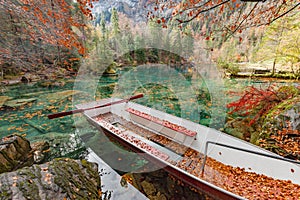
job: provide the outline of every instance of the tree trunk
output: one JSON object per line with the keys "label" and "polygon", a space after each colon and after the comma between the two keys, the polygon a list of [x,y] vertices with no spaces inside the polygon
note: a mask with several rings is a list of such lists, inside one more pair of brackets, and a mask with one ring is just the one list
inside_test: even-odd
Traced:
{"label": "tree trunk", "polygon": [[275,58],[273,62],[272,73],[272,77],[275,73],[275,71],[276,61],[278,59]]}

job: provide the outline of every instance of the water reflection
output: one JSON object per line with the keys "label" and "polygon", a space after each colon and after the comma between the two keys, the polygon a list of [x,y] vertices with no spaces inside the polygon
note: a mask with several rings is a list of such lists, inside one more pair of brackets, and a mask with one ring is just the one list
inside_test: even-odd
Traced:
{"label": "water reflection", "polygon": [[108,199],[117,200],[123,199],[138,200],[144,200],[148,199],[144,194],[139,191],[134,187],[130,184],[128,184],[124,183],[124,179],[117,173],[107,164],[91,150],[89,150],[88,159],[88,160],[92,162],[96,162],[99,166],[99,172],[101,176],[102,189],[102,199],[105,200],[110,200]]}

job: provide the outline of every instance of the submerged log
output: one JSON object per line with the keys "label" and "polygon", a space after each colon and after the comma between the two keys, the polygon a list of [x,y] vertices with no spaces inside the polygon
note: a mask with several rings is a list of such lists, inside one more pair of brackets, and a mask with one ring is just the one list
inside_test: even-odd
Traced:
{"label": "submerged log", "polygon": [[21,80],[20,79],[16,79],[14,80],[5,80],[1,81],[1,84],[6,85],[12,85],[21,83]]}

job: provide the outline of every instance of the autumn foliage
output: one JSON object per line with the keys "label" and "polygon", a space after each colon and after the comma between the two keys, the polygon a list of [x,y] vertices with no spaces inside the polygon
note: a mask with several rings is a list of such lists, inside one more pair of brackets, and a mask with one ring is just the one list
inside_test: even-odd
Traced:
{"label": "autumn foliage", "polygon": [[[255,26],[267,25],[280,18],[287,15],[293,11],[297,12],[299,10],[300,4],[298,0],[272,0],[264,1],[262,0],[257,2],[253,1],[227,0],[186,0],[184,1],[156,1],[152,2],[153,8],[148,14],[149,18],[154,18],[159,17],[165,19],[177,21],[179,24],[183,24],[196,21],[204,24],[208,22],[210,23],[209,27],[205,27],[210,30],[203,30],[202,34],[206,36],[211,35],[216,32],[222,32],[223,36],[230,35],[236,32],[241,33],[244,29]],[[166,11],[171,9],[172,11],[171,15],[166,15]]]}
{"label": "autumn foliage", "polygon": [[[1,37],[0,50],[0,66],[19,66],[31,68],[39,63],[49,62],[54,63],[53,57],[54,58],[62,63],[61,57],[64,52],[76,50],[81,55],[85,55],[84,34],[86,26],[85,20],[86,16],[91,18],[91,10],[88,8],[92,5],[90,0],[80,0],[76,3],[71,0],[16,0],[8,1],[0,0],[0,8],[1,12],[0,16],[1,24],[0,33]],[[73,31],[77,29],[77,33]]]}
{"label": "autumn foliage", "polygon": [[228,104],[227,108],[231,109],[230,114],[234,113],[243,116],[247,116],[251,118],[249,125],[253,125],[261,117],[265,115],[268,111],[281,102],[294,96],[297,92],[296,93],[291,90],[290,91],[290,87],[284,86],[277,88],[274,84],[265,89],[261,88],[257,88],[253,86],[249,87],[244,93],[242,97],[238,100]]}
{"label": "autumn foliage", "polygon": [[265,148],[278,154],[282,156],[294,159],[300,160],[300,131],[298,130],[291,129],[290,125],[288,128],[283,128],[282,130],[278,130],[274,132],[270,135],[268,139],[261,139],[259,142],[261,147]]}

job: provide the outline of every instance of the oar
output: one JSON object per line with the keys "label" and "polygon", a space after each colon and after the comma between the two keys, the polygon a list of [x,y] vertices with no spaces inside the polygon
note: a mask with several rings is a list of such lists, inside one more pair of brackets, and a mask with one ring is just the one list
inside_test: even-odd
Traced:
{"label": "oar", "polygon": [[80,113],[81,113],[85,111],[100,108],[117,104],[130,101],[131,100],[137,99],[143,97],[143,94],[140,94],[133,96],[129,98],[113,102],[112,102],[105,104],[93,107],[81,109],[78,109],[64,112],[56,113],[48,115],[48,118],[51,119],[57,118],[73,114]]}

